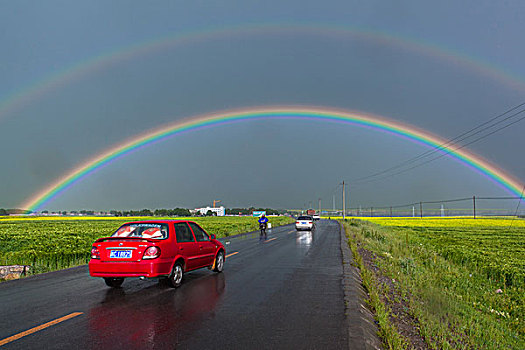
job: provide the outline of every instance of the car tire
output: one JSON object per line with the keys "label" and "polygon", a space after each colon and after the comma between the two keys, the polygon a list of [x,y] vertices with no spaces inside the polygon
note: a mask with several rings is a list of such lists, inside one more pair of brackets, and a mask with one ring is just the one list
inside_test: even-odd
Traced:
{"label": "car tire", "polygon": [[213,271],[220,273],[223,271],[224,263],[224,252],[220,250],[216,257]]}
{"label": "car tire", "polygon": [[177,288],[182,284],[182,282],[184,272],[183,265],[181,262],[176,262],[174,266],[172,271],[167,280],[170,287]]}
{"label": "car tire", "polygon": [[104,280],[107,286],[114,288],[120,288],[123,282],[124,282],[124,278],[104,278]]}

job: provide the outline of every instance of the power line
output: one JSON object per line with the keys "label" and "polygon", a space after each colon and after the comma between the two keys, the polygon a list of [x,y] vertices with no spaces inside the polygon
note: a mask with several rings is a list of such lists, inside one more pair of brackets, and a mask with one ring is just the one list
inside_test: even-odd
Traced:
{"label": "power line", "polygon": [[[524,119],[525,119],[525,115],[517,120],[504,126],[497,129],[470,142],[458,147],[454,149],[450,149],[450,150],[435,157],[422,163],[416,165],[388,176],[384,177],[385,178],[391,177],[414,169],[427,164],[431,162],[441,158],[453,152],[464,148],[469,145],[479,141],[493,134],[514,124]],[[525,110],[522,111],[517,113],[517,114],[525,112]]]}
{"label": "power line", "polygon": [[429,155],[437,152],[448,147],[446,146],[456,141],[461,141],[476,134],[496,125],[501,122],[513,117],[515,115],[505,118],[505,119],[486,128],[476,133],[469,136],[465,136],[472,132],[490,123],[515,110],[525,105],[525,102],[524,102],[512,108],[469,130],[459,135],[454,138],[447,141],[435,148],[426,151],[422,153],[417,156],[404,161],[397,165],[367,176],[365,177],[354,179],[353,181],[357,182],[363,179],[368,179],[372,177],[380,175],[389,171],[394,170],[403,166],[414,162]]}
{"label": "power line", "polygon": [[[419,155],[402,162],[397,165],[375,173],[365,177],[355,179],[350,183],[365,183],[382,180],[408,171],[431,162],[462,148],[479,141],[524,119],[524,116],[475,139],[465,144],[452,149],[447,146],[456,141],[462,141],[488,130],[525,112],[525,108],[501,120],[494,122],[494,121],[519,108],[525,105],[525,102],[522,103],[475,127],[438,146]],[[429,160],[411,167],[380,178],[375,178],[378,176],[403,167],[423,159],[437,152],[441,152],[447,149],[449,150]],[[476,129],[477,131],[473,133]]]}
{"label": "power line", "polygon": [[395,166],[362,178],[354,179],[353,182],[358,182],[362,180],[366,180],[375,177],[393,170],[397,169],[415,162],[419,160],[427,157],[434,153],[438,152],[444,149],[448,148],[447,144],[451,144],[456,141],[461,141],[480,133],[523,112],[525,111],[523,110],[487,127],[472,134],[468,136],[467,135],[473,131],[483,126],[488,124],[497,119],[524,105],[525,105],[525,102],[524,102],[489,120],[468,131],[463,133],[452,139],[442,144],[437,147],[427,151],[417,156],[407,160]]}

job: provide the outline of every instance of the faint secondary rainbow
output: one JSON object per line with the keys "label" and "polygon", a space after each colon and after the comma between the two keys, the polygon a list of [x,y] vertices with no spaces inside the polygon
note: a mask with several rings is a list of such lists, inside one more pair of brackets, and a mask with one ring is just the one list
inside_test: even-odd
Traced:
{"label": "faint secondary rainbow", "polygon": [[[111,162],[134,152],[142,148],[164,140],[181,133],[194,131],[207,127],[213,127],[226,124],[254,120],[286,119],[291,120],[305,120],[341,123],[389,133],[432,148],[437,148],[448,141],[423,130],[386,118],[363,113],[319,107],[261,107],[208,114],[177,121],[162,127],[134,137],[92,158],[79,167],[61,177],[55,182],[33,196],[20,206],[30,211],[38,211],[45,205],[75,184]],[[522,184],[507,173],[478,156],[463,149],[455,151],[447,148],[448,156],[455,159],[486,177],[516,196],[521,196]]]}
{"label": "faint secondary rainbow", "polygon": [[272,23],[248,24],[223,28],[209,28],[179,33],[162,38],[157,38],[132,45],[121,47],[86,59],[47,76],[0,99],[0,119],[12,114],[16,110],[34,101],[49,91],[59,88],[112,65],[138,57],[185,45],[236,37],[246,37],[252,35],[280,35],[291,34],[316,36],[332,38],[355,39],[373,43],[377,45],[395,47],[410,51],[452,64],[499,82],[508,87],[525,91],[525,82],[519,77],[501,68],[477,58],[442,47],[399,35],[362,28],[351,28],[328,24],[310,23],[289,24]]}

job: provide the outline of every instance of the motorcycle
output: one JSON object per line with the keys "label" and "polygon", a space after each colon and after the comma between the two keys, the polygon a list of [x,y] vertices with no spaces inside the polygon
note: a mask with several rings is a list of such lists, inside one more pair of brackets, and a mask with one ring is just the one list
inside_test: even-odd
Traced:
{"label": "motorcycle", "polygon": [[266,234],[267,227],[267,223],[261,223],[259,224],[260,232],[260,239],[263,239],[263,237],[266,241],[267,237],[267,232]]}

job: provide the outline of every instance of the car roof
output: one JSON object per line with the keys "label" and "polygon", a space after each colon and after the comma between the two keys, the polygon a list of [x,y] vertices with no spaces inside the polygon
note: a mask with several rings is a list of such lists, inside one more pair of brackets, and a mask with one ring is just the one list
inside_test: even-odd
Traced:
{"label": "car roof", "polygon": [[188,220],[182,220],[166,219],[163,219],[159,220],[148,220],[132,221],[124,223],[123,225],[127,224],[131,224],[150,223],[162,223],[167,224],[172,223],[189,222],[193,222],[194,224],[194,221]]}

